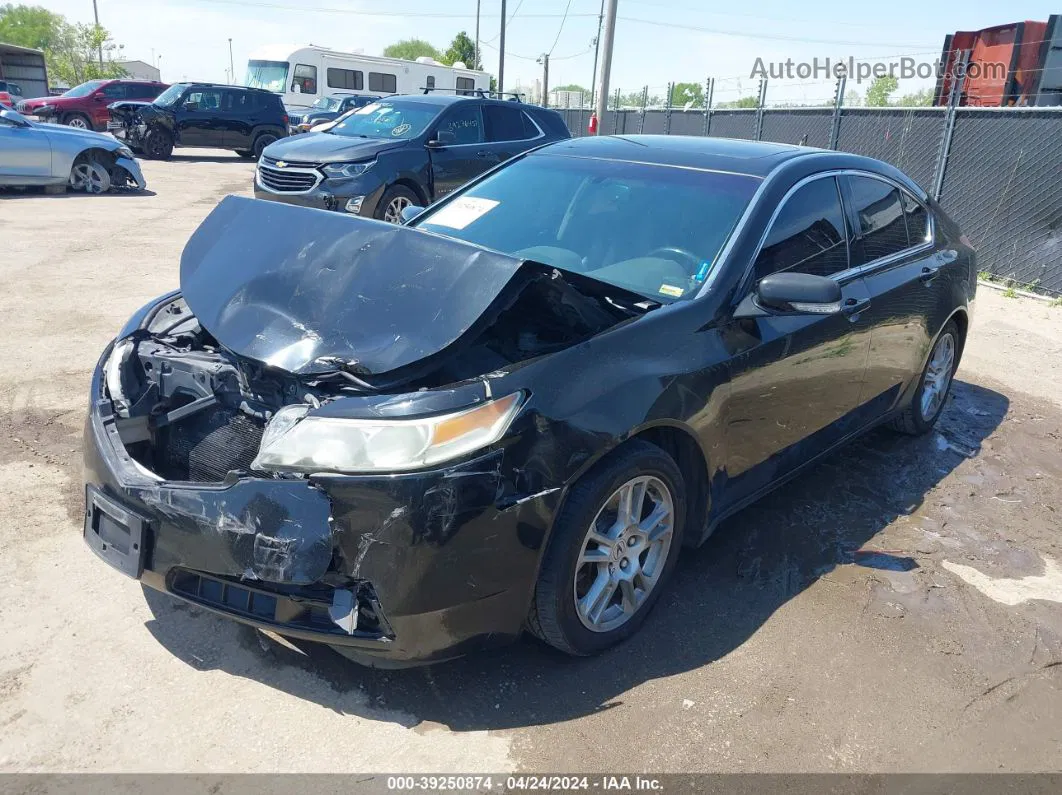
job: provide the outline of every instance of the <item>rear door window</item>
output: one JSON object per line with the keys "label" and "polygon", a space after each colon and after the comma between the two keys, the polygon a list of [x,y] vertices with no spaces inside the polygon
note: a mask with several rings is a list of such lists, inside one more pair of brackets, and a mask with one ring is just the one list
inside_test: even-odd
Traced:
{"label": "rear door window", "polygon": [[845,220],[836,179],[832,177],[824,177],[805,184],[787,199],[772,224],[755,264],[755,277],[757,281],[773,273],[789,271],[829,277],[850,267]]}
{"label": "rear door window", "polygon": [[128,98],[128,88],[127,84],[119,83],[113,83],[102,88],[100,91],[108,100],[114,101]]}
{"label": "rear door window", "polygon": [[852,200],[852,207],[858,219],[853,266],[857,266],[899,253],[909,247],[909,243],[904,211],[899,190],[887,182],[869,177],[848,176],[848,183]]}
{"label": "rear door window", "polygon": [[528,133],[527,125],[522,111],[516,107],[486,104],[483,108],[483,112],[487,141],[500,142],[524,140],[531,137]]}

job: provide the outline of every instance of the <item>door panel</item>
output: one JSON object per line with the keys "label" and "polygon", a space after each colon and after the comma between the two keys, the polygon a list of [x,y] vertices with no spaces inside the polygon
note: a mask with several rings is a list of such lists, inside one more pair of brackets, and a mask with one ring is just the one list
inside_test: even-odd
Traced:
{"label": "door panel", "polygon": [[847,176],[842,182],[853,228],[857,230],[853,247],[854,264],[868,267],[863,276],[872,300],[866,319],[873,329],[864,386],[860,401],[869,417],[892,409],[910,381],[919,375],[931,341],[930,319],[946,294],[951,271],[947,262],[957,259],[957,252],[938,252],[929,243],[928,210],[907,194],[887,183],[869,177]]}
{"label": "door panel", "polygon": [[225,128],[220,119],[220,109],[223,91],[217,89],[192,89],[180,101],[176,115],[181,145],[201,147],[225,147]]}
{"label": "door panel", "polygon": [[453,143],[440,148],[429,149],[432,172],[433,199],[437,199],[451,192],[492,166],[498,160],[487,149],[483,139],[483,126],[479,103],[473,102],[463,102],[447,112],[440,121],[435,131],[436,136],[440,132],[453,135]]}
{"label": "door panel", "polygon": [[840,280],[843,310],[834,314],[771,312],[759,317],[732,320],[724,335],[733,351],[730,395],[727,416],[727,499],[737,501],[752,494],[834,444],[860,424],[856,416],[870,344],[870,326],[865,320],[871,297],[863,280],[851,271],[849,228],[836,177],[815,175],[793,187],[775,215],[755,261],[748,293],[766,276],[781,272],[804,273]]}
{"label": "door panel", "polygon": [[222,109],[221,122],[224,127],[224,144],[227,148],[248,150],[252,148],[252,140],[254,127],[258,122],[258,99],[252,92],[229,90],[224,92],[222,103]]}
{"label": "door panel", "polygon": [[13,177],[43,179],[51,176],[51,147],[47,135],[40,130],[29,127],[18,127],[0,120],[0,180],[6,180]]}
{"label": "door panel", "polygon": [[781,315],[733,320],[723,334],[735,354],[731,362],[731,387],[727,415],[727,446],[728,502],[748,496],[838,441],[859,425],[855,415],[861,393],[870,339],[870,326],[865,317],[869,294],[863,280],[857,277],[842,286],[842,304],[847,310],[833,315]]}

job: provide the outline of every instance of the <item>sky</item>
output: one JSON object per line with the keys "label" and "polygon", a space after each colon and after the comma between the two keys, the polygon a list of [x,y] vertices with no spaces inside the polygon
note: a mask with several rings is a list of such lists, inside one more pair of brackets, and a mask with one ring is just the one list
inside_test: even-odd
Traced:
{"label": "sky", "polygon": [[[758,57],[767,65],[792,59],[795,64],[815,59],[898,60],[902,54],[923,61],[936,61],[947,33],[1025,20],[1045,20],[1058,10],[1056,0],[1033,0],[1012,5],[980,0],[938,5],[922,0],[893,0],[889,3],[839,3],[748,0],[743,3],[711,3],[706,0],[619,0],[611,86],[628,93],[649,85],[651,94],[665,95],[670,81],[703,83],[708,76],[716,78],[716,102],[756,94],[759,79],[750,75]],[[225,81],[231,36],[237,81],[241,83],[248,58],[256,48],[273,44],[317,45],[378,56],[389,43],[412,37],[426,39],[442,51],[461,29],[474,38],[477,0],[97,0],[101,22],[127,59],[156,60],[164,80]],[[542,75],[536,57],[551,51],[550,85],[592,84],[594,39],[602,0],[507,0],[505,87],[532,86]],[[832,97],[834,79],[794,76],[768,81],[767,104],[826,102]],[[497,75],[501,0],[481,0],[481,52],[485,70]],[[64,14],[71,21],[92,22],[92,0],[20,0]],[[933,79],[901,81],[900,93],[933,86]],[[864,92],[868,84],[856,85],[850,79],[848,88]]]}

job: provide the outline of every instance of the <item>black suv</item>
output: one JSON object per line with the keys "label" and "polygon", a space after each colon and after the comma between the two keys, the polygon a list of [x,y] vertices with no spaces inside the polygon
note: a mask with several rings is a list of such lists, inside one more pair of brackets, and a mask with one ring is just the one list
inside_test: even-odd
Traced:
{"label": "black suv", "polygon": [[271,144],[260,158],[254,182],[255,197],[360,215],[398,223],[405,208],[411,205],[426,206],[494,166],[539,145],[571,137],[562,117],[555,111],[516,102],[464,96],[429,94],[388,97],[347,115],[325,132],[311,132]]}
{"label": "black suv", "polygon": [[308,131],[314,126],[323,122],[333,121],[351,110],[360,108],[379,100],[380,96],[368,95],[336,95],[318,98],[304,114],[290,114],[289,123],[289,131],[292,135]]}
{"label": "black suv", "polygon": [[113,124],[107,126],[115,135],[149,158],[164,159],[169,158],[175,146],[231,149],[244,158],[259,158],[266,147],[288,134],[288,116],[279,96],[263,89],[205,83],[179,83],[171,86],[150,103],[134,102],[117,102],[109,106]]}

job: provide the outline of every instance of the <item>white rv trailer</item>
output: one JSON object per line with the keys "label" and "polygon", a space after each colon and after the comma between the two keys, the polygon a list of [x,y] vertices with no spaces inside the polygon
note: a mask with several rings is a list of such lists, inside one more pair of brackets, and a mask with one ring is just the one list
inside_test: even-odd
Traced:
{"label": "white rv trailer", "polygon": [[385,95],[419,93],[426,87],[453,92],[488,91],[491,77],[486,73],[469,69],[459,62],[449,67],[430,58],[420,58],[414,61],[341,52],[322,47],[309,46],[299,48],[271,47],[256,51],[249,60],[245,85],[268,90],[281,95],[285,106],[293,110],[309,108],[317,99],[337,94]]}

